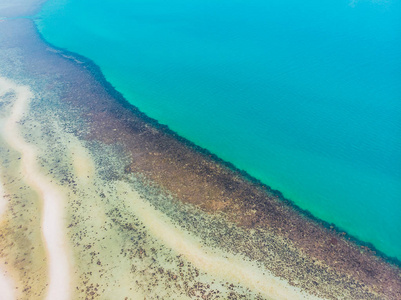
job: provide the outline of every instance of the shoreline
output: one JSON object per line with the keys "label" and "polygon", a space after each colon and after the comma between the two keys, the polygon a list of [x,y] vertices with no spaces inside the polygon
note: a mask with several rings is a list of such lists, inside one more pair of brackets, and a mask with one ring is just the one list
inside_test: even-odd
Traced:
{"label": "shoreline", "polygon": [[[118,123],[117,119],[131,118],[122,110],[127,110],[144,123],[139,125],[137,120],[133,121],[130,128],[132,132],[145,134],[149,130],[151,135],[156,135],[161,138],[169,140],[173,144],[185,148],[184,153],[190,153],[206,163],[211,163],[226,170],[231,175],[226,175],[232,178],[236,178],[241,177],[245,185],[250,185],[256,190],[263,194],[262,199],[257,199],[257,203],[249,204],[263,207],[267,204],[263,200],[266,194],[273,198],[272,202],[279,202],[279,206],[283,205],[296,212],[296,219],[301,220],[299,224],[303,223],[307,223],[306,227],[312,226],[312,233],[316,228],[324,236],[323,240],[316,240],[315,243],[323,242],[330,235],[328,248],[335,246],[341,241],[346,249],[352,252],[351,257],[347,258],[350,253],[344,252],[344,260],[353,259],[359,256],[373,261],[385,259],[383,261],[374,262],[389,264],[397,269],[400,263],[396,258],[392,258],[374,249],[370,244],[360,241],[355,238],[348,235],[332,224],[323,221],[313,216],[307,211],[301,209],[291,201],[283,197],[281,193],[270,188],[248,174],[244,171],[236,169],[231,163],[222,160],[207,150],[196,145],[186,139],[179,136],[165,125],[159,124],[157,120],[150,118],[144,114],[136,107],[128,103],[126,99],[117,91],[112,86],[103,75],[99,67],[89,59],[79,55],[56,47],[57,51],[65,58],[75,63],[78,61],[84,63],[79,65],[85,67],[96,79],[110,96],[117,101],[116,106],[111,103],[106,104],[102,110],[102,119],[110,108],[112,121]],[[118,141],[124,144],[123,137],[125,133],[119,134],[119,130],[113,130],[113,132],[106,132],[112,136],[106,137],[102,134],[95,134],[83,138],[89,140],[100,140],[104,143],[108,144],[112,141]],[[181,196],[176,194],[176,191],[171,191],[170,187],[164,186],[164,189],[170,190],[176,197],[180,198],[184,203],[193,204],[199,208],[199,203],[183,200]],[[102,127],[103,120],[97,120],[99,127],[94,125],[92,130],[97,131]],[[89,123],[97,123],[92,116],[97,113],[91,111],[91,117],[88,118]],[[129,165],[126,171],[127,173],[139,171]],[[155,175],[155,177],[148,177],[151,181],[156,179],[160,175]],[[150,124],[154,129],[142,129]],[[236,223],[235,217],[227,218],[232,222]],[[155,152],[156,157],[163,156],[163,154]],[[309,247],[307,251],[320,251]],[[128,143],[127,148],[134,147],[132,143]],[[131,125],[123,124],[124,130]],[[254,224],[248,224],[246,227],[252,228]],[[50,47],[55,48],[45,41],[44,41]],[[332,258],[335,262],[338,257],[333,253],[337,258]],[[205,209],[206,213],[213,213]],[[264,214],[264,208],[260,209]],[[74,106],[78,103],[74,101]],[[302,232],[300,236],[305,236]],[[330,258],[325,258],[326,262]],[[343,266],[347,268],[347,263]],[[92,105],[98,105],[94,102]],[[294,216],[292,212],[290,216]],[[365,252],[361,253],[361,249]]]}
{"label": "shoreline", "polygon": [[[401,257],[400,239],[392,238],[400,235],[398,229],[401,225],[393,211],[400,191],[397,187],[397,171],[388,163],[392,153],[401,147],[396,143],[382,144],[383,139],[394,140],[393,124],[397,126],[393,115],[378,123],[383,114],[375,118],[369,108],[377,106],[378,112],[394,106],[393,111],[398,111],[397,101],[390,101],[383,106],[368,95],[370,100],[363,105],[364,88],[359,89],[361,81],[357,80],[337,92],[324,84],[317,86],[308,80],[308,74],[299,81],[287,81],[287,76],[274,78],[273,73],[256,68],[240,68],[238,76],[226,73],[225,68],[214,68],[214,63],[224,63],[233,50],[239,54],[226,67],[234,69],[253,50],[237,45],[235,49],[221,48],[227,54],[220,59],[211,47],[204,55],[191,47],[179,48],[180,43],[167,43],[166,47],[174,49],[176,53],[186,53],[183,57],[173,56],[171,62],[166,61],[170,54],[148,51],[140,45],[153,44],[163,37],[147,35],[147,25],[142,26],[133,20],[123,18],[114,25],[125,24],[130,39],[116,33],[116,38],[124,42],[120,46],[99,31],[103,26],[93,27],[97,20],[95,16],[104,14],[104,5],[87,19],[79,17],[79,27],[89,29],[76,34],[78,43],[74,42],[75,30],[71,31],[75,23],[70,26],[63,26],[71,21],[76,10],[85,5],[73,1],[65,6],[65,15],[59,11],[60,6],[45,5],[39,14],[37,22],[39,30],[50,43],[90,58],[101,68],[107,80],[133,104],[145,113],[184,137],[209,150],[223,159],[248,172],[319,218],[335,224],[360,240],[370,242],[390,257]],[[287,58],[281,65],[286,65],[286,61],[294,67],[295,73],[309,69],[303,60]],[[156,13],[151,4],[137,9],[139,15],[150,24],[155,20],[146,18]],[[170,41],[176,40],[185,44],[186,36],[179,30],[174,35],[165,37]],[[346,92],[355,93],[355,97],[344,103],[344,108],[352,108],[355,114],[338,106],[347,96]],[[98,43],[100,52],[93,52],[90,42],[92,29]],[[381,128],[380,124],[388,129],[381,139],[379,134],[371,135]],[[356,121],[355,126],[347,127],[348,121],[341,119],[347,115],[349,122]],[[360,147],[346,147],[359,140],[363,142]],[[207,37],[210,33],[206,22],[202,27]],[[152,25],[164,32],[165,28],[157,22]],[[230,97],[236,104],[223,107]],[[188,13],[196,19],[198,14],[190,9]],[[191,55],[200,55],[204,58],[199,62]],[[219,82],[210,82],[211,76],[220,78]],[[273,81],[271,85],[263,85],[264,79]],[[207,113],[215,118],[213,122],[204,122],[209,119]],[[330,53],[332,58],[340,58],[335,51]],[[145,42],[135,47],[135,39]],[[359,67],[348,75],[358,75]],[[365,121],[373,121],[371,131]],[[319,104],[326,96],[333,99]],[[256,119],[249,118],[249,112],[255,113]],[[298,89],[305,98],[295,96]],[[243,5],[245,10],[254,10],[248,5]],[[242,36],[241,31],[231,33],[237,36]],[[243,99],[251,99],[249,107]],[[272,96],[263,101],[263,94]],[[334,119],[344,126],[335,126]],[[327,19],[322,26],[331,25]],[[325,71],[336,73],[332,67]],[[180,23],[181,19],[174,19],[170,21]],[[383,86],[382,92],[391,92]],[[361,135],[350,138],[358,131]],[[137,6],[133,2],[125,7]],[[310,26],[314,18],[304,26]],[[359,111],[366,105],[367,111]],[[315,124],[328,125],[320,128]],[[113,55],[114,50],[122,55]],[[334,110],[331,116],[329,106]],[[391,145],[397,146],[391,152]],[[258,60],[264,61],[263,54]],[[145,60],[137,59],[137,54]],[[292,126],[295,121],[299,126]]]}
{"label": "shoreline", "polygon": [[289,198],[286,198],[280,190],[273,189],[266,183],[249,174],[246,170],[239,169],[232,163],[221,158],[207,149],[197,145],[188,139],[181,136],[173,130],[167,125],[159,123],[159,121],[153,118],[148,116],[133,104],[130,103],[107,79],[98,65],[94,61],[89,58],[74,52],[56,46],[48,42],[42,35],[37,28],[35,20],[37,14],[41,7],[47,0],[40,0],[38,5],[36,5],[36,13],[27,17],[34,22],[36,29],[36,33],[42,42],[49,47],[49,51],[53,51],[59,54],[68,60],[89,70],[96,80],[100,82],[104,89],[126,109],[130,111],[142,120],[161,131],[165,134],[170,136],[194,151],[198,152],[206,158],[213,160],[216,164],[220,164],[234,172],[235,174],[244,178],[254,185],[259,187],[266,192],[277,197],[284,203],[292,208],[302,216],[330,231],[343,235],[344,232],[348,240],[358,248],[363,248],[373,253],[378,257],[395,266],[401,267],[401,258],[389,255],[378,249],[370,242],[366,242],[347,232],[347,231],[333,223],[328,222],[316,216],[308,210],[302,208]]}
{"label": "shoreline", "polygon": [[[332,298],[342,292],[340,288],[346,289],[352,299],[360,295],[382,296],[392,300],[391,295],[401,295],[398,265],[383,261],[379,253],[361,252],[357,245],[338,233],[332,225],[317,219],[296,206],[292,202],[231,164],[220,159],[206,150],[179,136],[167,127],[148,117],[126,101],[122,95],[114,89],[94,63],[76,54],[55,48],[42,39],[31,19],[28,25],[22,21],[31,30],[29,38],[35,40],[39,39],[35,54],[29,54],[29,59],[39,59],[42,70],[48,66],[56,66],[61,63],[69,68],[65,72],[61,66],[49,71],[46,76],[62,75],[50,83],[49,92],[52,96],[52,84],[58,84],[55,89],[60,91],[60,99],[53,100],[56,104],[60,101],[60,108],[70,108],[64,113],[69,119],[64,122],[76,124],[63,133],[65,147],[73,136],[93,151],[100,151],[93,145],[102,145],[100,149],[118,147],[111,155],[118,163],[95,162],[99,173],[101,165],[114,166],[116,173],[105,171],[105,179],[111,182],[124,180],[136,189],[131,179],[136,176],[144,181],[139,184],[142,197],[155,209],[174,221],[175,226],[180,226],[199,238],[205,236],[204,242],[208,245],[213,245],[228,254],[239,253],[270,271],[276,276],[288,280],[291,286],[307,288],[313,294],[324,292]],[[84,193],[84,186],[96,180],[92,166],[73,165],[75,177],[62,181],[73,191],[78,193],[77,199],[73,201],[68,235],[79,254],[88,255],[92,248],[101,249],[107,246],[96,239],[97,231],[89,236],[82,234],[74,215],[81,213],[86,219],[91,217],[92,207],[85,211],[79,203],[80,193]],[[118,235],[123,234],[122,244],[137,243],[149,234],[149,230],[144,233],[135,227],[144,215],[140,210],[130,214],[129,210],[123,210],[119,201],[124,199],[124,189],[117,189],[119,194],[97,193],[93,204],[100,209],[107,205],[116,206],[109,212],[105,211],[105,220],[118,229]],[[107,256],[101,260],[90,262],[97,269],[113,260]],[[40,73],[37,64],[33,63],[24,76]],[[173,281],[181,276],[178,270],[175,276],[165,273],[160,278],[171,277]],[[152,193],[158,196],[164,194],[170,201],[155,200]],[[99,234],[105,234],[106,230],[99,226]],[[138,230],[140,239],[132,240]],[[332,286],[333,290],[325,290],[325,284]],[[36,92],[42,93],[42,86],[38,86]],[[132,250],[121,250],[124,256]],[[47,140],[51,142],[51,134],[47,132]],[[226,246],[221,236],[228,238]],[[86,244],[80,240],[86,238],[90,243]],[[273,255],[264,255],[268,249]],[[138,255],[142,258],[146,257],[141,251]],[[80,158],[87,162],[86,154]],[[145,270],[150,271],[150,266],[145,265]],[[98,152],[91,152],[94,159]],[[82,220],[83,228],[89,228]],[[96,182],[99,187],[104,181]],[[336,258],[340,260],[340,264],[335,263]],[[41,116],[48,120],[51,116]],[[341,276],[351,276],[350,280]],[[158,259],[156,254],[150,258]],[[305,280],[298,274],[305,275]],[[174,256],[166,250],[167,255]],[[69,148],[75,153],[75,148]],[[73,158],[73,162],[80,163]]]}
{"label": "shoreline", "polygon": [[89,70],[96,80],[100,82],[107,92],[111,94],[123,107],[131,112],[146,123],[148,123],[172,138],[183,144],[190,149],[199,153],[207,159],[213,160],[216,164],[220,164],[229,169],[236,175],[240,176],[247,180],[252,184],[277,197],[284,203],[292,208],[302,216],[314,222],[328,230],[339,233],[345,233],[348,239],[358,247],[364,247],[375,253],[376,256],[397,267],[401,267],[401,260],[396,257],[390,256],[375,247],[372,243],[363,241],[352,235],[335,224],[326,221],[315,216],[309,211],[300,207],[293,201],[287,198],[278,190],[272,189],[269,185],[264,183],[251,175],[246,171],[238,168],[232,163],[222,159],[207,149],[199,146],[187,139],[181,136],[164,124],[159,123],[156,119],[149,117],[133,104],[129,103],[127,99],[117,90],[112,85],[103,74],[100,67],[89,58],[62,48],[57,47],[46,41],[38,30],[37,33],[43,43],[58,54],[71,61],[84,67]]}

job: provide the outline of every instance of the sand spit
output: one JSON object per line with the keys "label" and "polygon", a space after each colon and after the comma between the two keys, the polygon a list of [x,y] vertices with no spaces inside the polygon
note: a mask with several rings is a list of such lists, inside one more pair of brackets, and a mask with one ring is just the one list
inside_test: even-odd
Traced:
{"label": "sand spit", "polygon": [[27,86],[19,86],[3,78],[0,78],[0,86],[6,87],[15,94],[15,102],[13,106],[11,114],[5,123],[5,129],[3,135],[6,141],[17,151],[21,153],[23,173],[25,180],[41,195],[43,202],[42,230],[48,254],[49,262],[49,285],[47,295],[47,299],[69,299],[70,290],[69,281],[69,272],[70,267],[68,262],[63,219],[63,212],[64,196],[57,186],[53,184],[44,176],[40,172],[36,164],[37,156],[36,149],[25,141],[21,136],[18,124],[27,113],[29,107],[29,103],[33,95]]}

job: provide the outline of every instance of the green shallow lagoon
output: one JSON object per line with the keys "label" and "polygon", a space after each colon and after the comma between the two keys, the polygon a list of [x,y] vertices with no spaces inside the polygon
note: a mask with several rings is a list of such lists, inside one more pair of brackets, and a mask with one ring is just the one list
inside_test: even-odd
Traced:
{"label": "green shallow lagoon", "polygon": [[401,77],[400,4],[395,2],[303,1],[268,2],[259,0],[245,1],[133,1],[53,0],[46,3],[36,20],[41,33],[49,43],[87,57],[99,65],[107,80],[134,105],[151,117],[192,141],[259,179],[319,218],[335,224],[363,241],[370,242],[385,254],[401,259]]}

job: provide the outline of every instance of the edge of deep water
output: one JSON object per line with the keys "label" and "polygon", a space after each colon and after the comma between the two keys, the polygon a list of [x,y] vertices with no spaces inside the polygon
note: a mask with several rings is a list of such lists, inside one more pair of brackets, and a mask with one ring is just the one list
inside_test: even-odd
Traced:
{"label": "edge of deep water", "polygon": [[166,125],[160,123],[155,119],[148,116],[138,108],[127,100],[122,93],[117,90],[107,79],[98,65],[94,61],[89,58],[74,52],[56,46],[47,41],[38,29],[36,21],[38,18],[35,16],[29,16],[9,18],[2,19],[15,19],[19,18],[30,19],[34,25],[39,39],[47,46],[52,49],[56,50],[58,54],[78,65],[77,60],[81,62],[79,67],[87,69],[90,73],[113,98],[126,109],[145,122],[159,130],[165,135],[169,136],[181,143],[186,147],[200,154],[206,159],[210,159],[213,163],[221,165],[251,184],[255,185],[264,192],[277,197],[282,202],[290,207],[298,214],[304,218],[306,222],[312,222],[320,226],[329,231],[338,232],[345,232],[349,242],[350,242],[356,247],[364,246],[375,252],[374,256],[381,258],[386,262],[396,267],[401,268],[401,260],[396,257],[390,256],[375,247],[372,243],[363,241],[352,235],[346,231],[332,223],[326,221],[317,217],[307,210],[300,207],[292,200],[287,198],[278,190],[271,188],[268,184],[264,183],[244,170],[239,169],[232,163],[224,160],[207,149],[197,145],[193,142],[181,136]]}

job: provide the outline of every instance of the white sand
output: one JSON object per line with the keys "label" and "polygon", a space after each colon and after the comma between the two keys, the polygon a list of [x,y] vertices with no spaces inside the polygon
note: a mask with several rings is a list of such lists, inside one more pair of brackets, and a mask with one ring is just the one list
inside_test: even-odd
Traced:
{"label": "white sand", "polygon": [[16,299],[15,291],[15,287],[14,283],[10,277],[6,275],[6,271],[5,273],[1,268],[0,270],[0,300],[12,300]]}
{"label": "white sand", "polygon": [[64,216],[63,211],[64,195],[56,185],[52,184],[48,178],[40,173],[36,162],[37,158],[36,150],[34,146],[25,142],[20,133],[18,123],[22,118],[28,112],[30,100],[33,96],[28,87],[17,85],[6,79],[0,77],[0,93],[6,89],[14,91],[16,95],[16,100],[12,109],[11,114],[5,123],[5,130],[3,130],[3,135],[8,144],[21,154],[22,158],[22,172],[24,179],[41,197],[43,201],[42,230],[47,251],[48,259],[49,283],[47,294],[47,299],[57,299],[62,300],[70,298],[70,268],[67,253],[67,244],[66,244],[63,219]]}
{"label": "white sand", "polygon": [[271,299],[320,299],[311,295],[305,293],[298,288],[291,286],[285,281],[270,274],[269,271],[261,269],[253,263],[245,261],[242,256],[237,256],[213,249],[209,249],[203,246],[199,242],[184,231],[175,227],[163,214],[156,210],[147,202],[143,200],[138,193],[132,190],[128,184],[122,182],[117,186],[118,194],[124,195],[124,200],[126,207],[138,217],[144,224],[152,235],[157,238],[167,246],[183,256],[195,266],[201,270],[211,275],[228,281],[237,282],[253,291],[259,292],[264,296]]}

